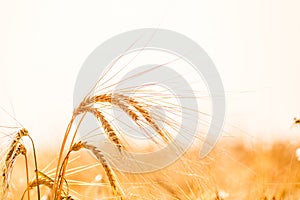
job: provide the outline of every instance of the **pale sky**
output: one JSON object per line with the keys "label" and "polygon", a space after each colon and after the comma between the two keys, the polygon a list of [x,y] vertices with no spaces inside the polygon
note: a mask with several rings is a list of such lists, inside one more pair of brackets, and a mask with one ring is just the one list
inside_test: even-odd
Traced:
{"label": "pale sky", "polygon": [[214,62],[219,72],[228,95],[227,102],[227,122],[258,137],[262,136],[270,139],[278,136],[283,137],[288,134],[297,134],[300,129],[289,130],[295,116],[300,116],[300,97],[298,85],[300,70],[300,61],[299,57],[300,47],[300,5],[299,1],[268,0],[264,1],[257,0],[247,1],[236,0],[220,1],[215,0],[209,1],[162,1],[158,0],[148,1],[129,0],[125,1],[118,0],[106,1],[27,1],[15,0],[7,1],[1,0],[0,8],[0,105],[10,112],[30,130],[34,136],[46,142],[50,138],[62,136],[72,112],[72,98],[75,81],[81,66],[88,55],[100,44],[111,37],[120,33],[134,29],[151,27],[169,29],[184,34],[198,43],[208,54]]}

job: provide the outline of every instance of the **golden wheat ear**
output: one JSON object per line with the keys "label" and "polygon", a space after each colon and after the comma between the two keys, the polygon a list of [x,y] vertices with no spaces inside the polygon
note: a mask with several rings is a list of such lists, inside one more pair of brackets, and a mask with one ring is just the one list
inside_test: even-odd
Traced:
{"label": "golden wheat ear", "polygon": [[96,104],[97,103],[106,102],[111,104],[119,108],[124,112],[139,126],[140,126],[139,121],[139,114],[141,115],[155,132],[157,132],[164,141],[164,142],[168,143],[171,141],[171,137],[169,133],[165,131],[161,130],[161,128],[160,128],[152,117],[150,113],[147,109],[149,105],[143,103],[143,104],[139,102],[133,98],[125,95],[119,94],[113,94],[109,93],[111,94],[106,94],[94,96],[93,98]]}
{"label": "golden wheat ear", "polygon": [[27,151],[24,145],[21,144],[20,141],[24,136],[29,136],[28,132],[25,128],[21,128],[23,129],[19,130],[13,139],[9,147],[8,152],[5,158],[5,164],[2,169],[2,194],[4,198],[7,194],[9,187],[10,178],[13,170],[14,165],[18,156],[20,155],[24,155],[25,157],[26,175],[28,181],[28,170],[27,155]]}
{"label": "golden wheat ear", "polygon": [[116,132],[112,127],[103,114],[103,113],[96,108],[94,108],[94,104],[101,103],[108,103],[119,108],[123,111],[140,127],[139,120],[139,115],[136,113],[139,113],[153,129],[154,131],[158,133],[163,140],[168,144],[171,140],[170,135],[165,131],[161,130],[157,124],[152,118],[148,110],[146,109],[147,105],[141,103],[130,97],[124,95],[118,94],[113,94],[104,94],[85,98],[74,112],[74,116],[84,112],[89,112],[93,114],[97,119],[101,125],[109,140],[120,150],[126,150],[125,146],[121,142]]}
{"label": "golden wheat ear", "polygon": [[106,175],[108,178],[111,188],[112,192],[114,196],[117,200],[123,200],[122,190],[120,188],[122,187],[119,187],[116,178],[116,174],[115,176],[114,172],[107,161],[106,160],[104,156],[101,152],[101,151],[96,148],[95,146],[87,144],[88,143],[80,141],[76,143],[75,143],[71,146],[70,151],[67,153],[69,154],[73,151],[78,151],[84,148],[85,149],[91,151],[96,157],[100,162],[102,166],[105,171]]}
{"label": "golden wheat ear", "polygon": [[29,135],[27,130],[24,128],[19,131],[18,132],[15,136],[13,140],[10,145],[5,161],[6,161],[6,165],[8,165],[12,158],[17,148],[20,143],[21,138],[25,136],[28,136]]}
{"label": "golden wheat ear", "polygon": [[9,154],[6,156],[5,165],[2,170],[2,194],[4,198],[5,198],[9,189],[10,185],[10,180],[15,162],[17,158],[21,153],[21,144],[16,144],[14,147],[14,149],[9,151]]}
{"label": "golden wheat ear", "polygon": [[122,144],[118,136],[115,131],[105,117],[99,110],[95,109],[94,109],[91,111],[97,119],[101,124],[104,131],[108,137],[109,140],[120,150],[124,150],[126,149]]}
{"label": "golden wheat ear", "polygon": [[115,176],[114,172],[105,158],[101,151],[99,150],[95,147],[94,146],[83,143],[84,147],[85,148],[93,153],[100,162],[105,171],[106,175],[108,178],[111,188],[113,194],[116,199],[117,200],[122,200],[124,199],[122,193],[121,187],[119,187],[116,178],[116,174]]}
{"label": "golden wheat ear", "polygon": [[[75,117],[80,114],[89,112],[89,113],[93,114],[101,125],[104,130],[104,132],[107,136],[110,141],[121,151],[126,149],[122,144],[118,136],[115,131],[105,117],[101,111],[100,111],[96,108],[94,108],[94,104],[96,103],[96,98],[94,97],[88,98],[90,97],[86,97],[74,111],[73,117]],[[107,99],[105,101],[110,101],[111,97],[105,95],[101,97],[104,99]]]}
{"label": "golden wheat ear", "polygon": [[150,113],[147,109],[148,107],[149,109],[149,105],[147,105],[136,100],[134,98],[123,95],[113,95],[119,98],[123,99],[127,102],[129,102],[130,106],[134,107],[143,117],[149,124],[160,136],[166,143],[169,143],[171,141],[171,137],[169,133],[165,131],[161,130],[161,128],[160,128],[152,117]]}

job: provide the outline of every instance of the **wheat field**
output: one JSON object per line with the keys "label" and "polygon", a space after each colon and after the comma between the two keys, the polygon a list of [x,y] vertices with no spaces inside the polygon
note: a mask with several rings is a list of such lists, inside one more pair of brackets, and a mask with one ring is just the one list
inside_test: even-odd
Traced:
{"label": "wheat field", "polygon": [[131,0],[91,1],[67,1],[8,0],[0,3],[0,200],[300,200],[300,112],[298,86],[300,70],[299,54],[300,50],[300,1],[269,0],[189,1],[164,0],[152,1]]}
{"label": "wheat field", "polygon": [[[204,159],[199,158],[199,145],[194,145],[175,162],[164,168],[153,172],[145,173],[128,173],[115,170],[101,150],[83,137],[77,136],[79,124],[74,126],[74,119],[80,115],[82,121],[88,112],[101,124],[101,128],[108,141],[118,150],[149,152],[154,151],[155,147],[172,141],[172,136],[158,126],[156,118],[152,116],[148,110],[147,103],[141,103],[137,100],[123,95],[115,95],[116,100],[109,94],[86,97],[74,112],[67,128],[61,145],[57,145],[59,151],[43,149],[36,149],[34,144],[39,142],[33,140],[30,136],[30,132],[21,127],[1,126],[2,143],[1,148],[1,166],[2,170],[1,185],[1,199],[8,199],[179,199],[209,199],[213,200],[228,199],[261,199],[265,200],[286,199],[298,199],[300,194],[299,182],[300,174],[300,163],[296,153],[300,143],[288,141],[279,141],[271,143],[264,143],[258,140],[250,142],[242,140],[238,137],[229,138],[223,137],[213,151]],[[104,113],[96,106],[100,101],[117,107],[131,118],[139,126],[141,122],[137,118],[142,118],[157,134],[160,139],[159,144],[152,138],[148,139],[154,143],[146,148],[132,145],[115,130],[113,124],[106,118]],[[122,154],[123,159],[130,159],[126,154]],[[90,132],[87,136],[92,137]]]}

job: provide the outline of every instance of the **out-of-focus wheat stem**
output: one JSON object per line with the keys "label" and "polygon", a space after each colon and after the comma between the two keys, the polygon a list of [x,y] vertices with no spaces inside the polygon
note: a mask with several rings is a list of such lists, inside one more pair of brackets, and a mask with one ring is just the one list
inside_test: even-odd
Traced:
{"label": "out-of-focus wheat stem", "polygon": [[[27,152],[25,147],[23,145],[21,149],[21,154],[24,155],[25,162],[26,178],[27,188],[29,184],[29,174],[28,163]],[[27,192],[28,198],[28,200],[30,200],[30,191]]]}

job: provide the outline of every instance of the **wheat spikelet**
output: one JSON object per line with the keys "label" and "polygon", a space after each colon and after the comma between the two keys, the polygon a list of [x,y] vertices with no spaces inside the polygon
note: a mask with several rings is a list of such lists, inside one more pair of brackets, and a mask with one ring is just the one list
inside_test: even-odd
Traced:
{"label": "wheat spikelet", "polygon": [[74,118],[75,117],[80,114],[82,113],[89,112],[92,107],[93,109],[94,102],[94,98],[87,97],[85,98],[84,99],[74,111],[73,114]]}
{"label": "wheat spikelet", "polygon": [[97,95],[93,97],[95,103],[101,102],[105,102],[112,103],[112,94],[104,94],[100,95]]}
{"label": "wheat spikelet", "polygon": [[69,150],[72,151],[78,151],[83,148],[84,148],[84,143],[80,141],[72,145],[71,149]]}

